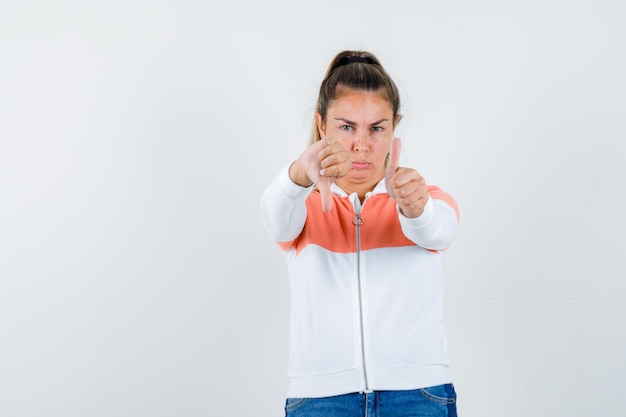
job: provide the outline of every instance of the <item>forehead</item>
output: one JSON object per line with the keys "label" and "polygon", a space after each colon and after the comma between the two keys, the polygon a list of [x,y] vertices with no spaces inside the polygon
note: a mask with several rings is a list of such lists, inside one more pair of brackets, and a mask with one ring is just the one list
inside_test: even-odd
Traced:
{"label": "forehead", "polygon": [[328,111],[329,113],[346,112],[365,116],[365,114],[389,114],[393,113],[392,105],[384,91],[355,90],[353,89],[338,89],[336,97],[330,104]]}

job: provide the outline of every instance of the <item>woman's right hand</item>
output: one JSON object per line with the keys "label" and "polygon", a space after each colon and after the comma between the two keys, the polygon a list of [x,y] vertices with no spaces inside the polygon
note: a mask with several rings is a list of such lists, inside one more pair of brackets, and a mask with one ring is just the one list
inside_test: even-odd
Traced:
{"label": "woman's right hand", "polygon": [[322,206],[323,212],[328,213],[332,207],[332,195],[330,189],[330,185],[335,179],[343,177],[352,169],[352,163],[348,152],[337,138],[326,137],[308,147],[293,164],[289,167],[289,175],[292,181],[301,186],[307,187],[313,184],[316,185],[321,194]]}

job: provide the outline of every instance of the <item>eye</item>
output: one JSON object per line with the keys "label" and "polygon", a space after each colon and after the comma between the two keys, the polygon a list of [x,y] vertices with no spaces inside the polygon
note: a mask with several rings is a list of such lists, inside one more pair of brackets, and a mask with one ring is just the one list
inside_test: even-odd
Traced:
{"label": "eye", "polygon": [[373,130],[371,131],[377,132],[381,132],[385,129],[383,127],[379,126],[375,126],[371,128]]}
{"label": "eye", "polygon": [[353,126],[349,125],[342,125],[341,127],[340,125],[340,130],[351,131],[353,130]]}

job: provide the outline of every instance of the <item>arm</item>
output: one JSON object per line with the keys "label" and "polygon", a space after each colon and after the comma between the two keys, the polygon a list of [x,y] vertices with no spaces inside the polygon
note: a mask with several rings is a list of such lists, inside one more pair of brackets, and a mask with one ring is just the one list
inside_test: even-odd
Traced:
{"label": "arm", "polygon": [[275,179],[270,184],[265,190],[261,199],[261,214],[266,227],[272,239],[276,242],[286,242],[295,239],[301,232],[305,222],[307,212],[305,203],[306,199],[313,189],[312,185],[308,187],[303,187],[293,182],[289,175],[289,168],[285,167]]}
{"label": "arm", "polygon": [[452,242],[456,233],[458,221],[458,206],[452,197],[435,186],[427,186],[425,180],[416,170],[399,166],[401,143],[399,139],[393,139],[390,148],[389,161],[386,172],[385,181],[386,188],[391,198],[395,200],[402,229],[406,237],[423,248],[435,250],[442,250],[447,248]]}
{"label": "arm", "polygon": [[315,185],[322,195],[322,208],[323,212],[330,212],[332,205],[332,198],[330,188],[331,181],[348,173],[351,168],[349,154],[337,139],[331,138],[324,138],[309,146],[289,167],[282,170],[280,174],[266,189],[261,200],[261,210],[263,219],[272,239],[277,242],[288,242],[296,238],[301,232],[305,222],[307,213],[305,202]]}
{"label": "arm", "polygon": [[398,207],[399,214],[399,218],[402,230],[406,237],[418,245],[424,248],[434,250],[443,250],[449,247],[453,241],[458,227],[458,209],[452,197],[435,187],[429,187],[429,196],[427,201],[420,216],[414,218],[410,218],[403,215]]}

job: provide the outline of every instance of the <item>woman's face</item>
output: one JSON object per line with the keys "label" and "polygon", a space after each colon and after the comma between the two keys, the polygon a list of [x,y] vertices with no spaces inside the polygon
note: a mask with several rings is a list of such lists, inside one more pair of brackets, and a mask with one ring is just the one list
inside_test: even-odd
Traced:
{"label": "woman's face", "polygon": [[321,137],[337,137],[350,154],[353,169],[345,176],[335,182],[348,193],[366,188],[369,192],[385,175],[385,164],[395,125],[392,106],[382,93],[358,90],[343,90],[327,109],[326,120],[323,121],[320,114],[316,115],[317,124]]}

